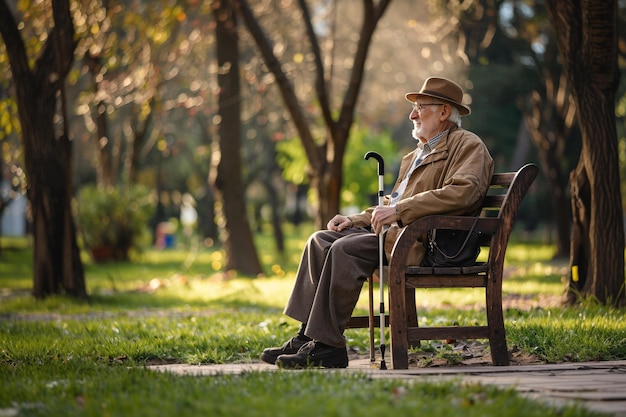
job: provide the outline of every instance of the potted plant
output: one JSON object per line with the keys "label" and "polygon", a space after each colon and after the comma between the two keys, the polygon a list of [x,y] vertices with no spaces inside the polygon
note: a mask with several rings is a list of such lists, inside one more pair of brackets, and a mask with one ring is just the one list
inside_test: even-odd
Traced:
{"label": "potted plant", "polygon": [[81,188],[76,199],[76,208],[77,224],[85,247],[90,250],[93,259],[98,262],[112,260],[119,261],[128,260],[131,250],[141,251],[142,244],[149,239],[149,233],[148,224],[155,211],[155,207],[153,195],[147,187],[139,185],[133,185],[121,190],[114,187],[97,187],[90,184]]}

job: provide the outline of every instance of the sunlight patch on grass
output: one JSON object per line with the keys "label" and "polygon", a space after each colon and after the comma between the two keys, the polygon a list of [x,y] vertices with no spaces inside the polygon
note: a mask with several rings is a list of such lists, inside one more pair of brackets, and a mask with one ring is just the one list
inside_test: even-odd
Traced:
{"label": "sunlight patch on grass", "polygon": [[558,296],[562,295],[565,289],[565,286],[562,282],[553,280],[529,280],[525,282],[519,281],[512,282],[504,281],[503,286],[503,294],[523,294],[521,295],[536,294]]}
{"label": "sunlight patch on grass", "polygon": [[254,305],[275,310],[282,310],[290,294],[293,284],[293,273],[282,278],[272,277],[251,279],[247,278],[237,278],[229,279],[219,274],[208,278],[200,276],[192,277],[176,274],[169,278],[153,278],[147,281],[128,281],[122,286],[97,288],[92,292],[90,301],[75,300],[64,296],[53,296],[38,302],[27,293],[7,297],[0,305],[0,313],[39,313],[78,314],[94,311],[106,310],[113,311],[156,309],[184,309],[198,310],[210,308],[217,309],[225,307]]}
{"label": "sunlight patch on grass", "polygon": [[530,262],[525,265],[510,266],[510,264],[506,262],[505,267],[503,285],[503,293],[552,295],[555,296],[561,295],[566,288],[566,283],[564,277],[567,271],[567,267],[563,265],[563,261],[558,262]]}
{"label": "sunlight patch on grass", "polygon": [[273,306],[282,308],[287,301],[293,285],[293,274],[285,278],[270,277],[266,278],[247,279],[243,278],[228,279],[224,280],[217,277],[205,280],[195,280],[191,281],[189,288],[184,291],[179,292],[181,300],[188,300],[196,297],[200,297],[208,302],[214,301],[235,300],[246,300],[253,304],[260,304]]}
{"label": "sunlight patch on grass", "polygon": [[539,262],[547,262],[552,260],[556,250],[554,245],[538,244],[534,244],[530,245],[525,243],[510,242],[507,247],[506,256],[507,262],[510,264],[525,264]]}
{"label": "sunlight patch on grass", "polygon": [[623,314],[623,310],[600,306],[589,306],[585,308],[545,309],[532,310],[529,314],[520,314],[516,317],[511,314],[507,324],[507,334],[516,340],[518,346],[527,351],[538,355],[549,362],[597,360],[607,360],[623,358],[626,354],[626,318]]}

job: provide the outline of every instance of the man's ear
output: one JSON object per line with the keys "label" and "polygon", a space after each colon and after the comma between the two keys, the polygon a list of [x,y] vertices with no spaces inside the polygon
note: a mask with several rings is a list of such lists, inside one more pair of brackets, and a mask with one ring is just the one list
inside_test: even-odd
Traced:
{"label": "man's ear", "polygon": [[451,113],[451,110],[449,105],[448,104],[444,104],[441,108],[442,108],[440,115],[441,122],[447,120]]}

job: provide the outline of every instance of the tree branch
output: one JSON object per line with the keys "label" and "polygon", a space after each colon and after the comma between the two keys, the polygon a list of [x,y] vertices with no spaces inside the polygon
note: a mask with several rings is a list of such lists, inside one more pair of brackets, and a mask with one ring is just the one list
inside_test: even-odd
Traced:
{"label": "tree branch", "polygon": [[335,122],[331,115],[330,106],[325,77],[324,70],[319,43],[312,24],[312,20],[305,0],[299,0],[300,7],[302,11],[307,35],[309,39],[314,57],[314,60],[316,72],[316,84],[315,82],[316,91],[324,120],[330,131],[334,130]]}
{"label": "tree branch", "polygon": [[295,92],[288,78],[282,69],[281,65],[274,54],[269,40],[263,31],[248,4],[246,0],[234,0],[235,7],[243,18],[246,27],[254,39],[263,57],[265,63],[270,71],[275,77],[279,87],[280,92],[286,107],[290,113],[300,137],[301,141],[306,153],[310,165],[316,170],[321,168],[323,162],[301,107],[298,102]]}
{"label": "tree branch", "polygon": [[2,35],[11,66],[11,70],[15,84],[18,85],[25,82],[29,82],[32,76],[32,72],[28,71],[29,66],[24,43],[17,28],[17,24],[5,0],[0,0],[0,34]]}
{"label": "tree branch", "polygon": [[[61,88],[72,65],[74,58],[74,52],[76,44],[74,40],[74,27],[69,6],[69,0],[52,0],[52,6],[53,10],[54,26],[50,31],[48,39],[43,48],[42,53],[36,62],[34,73],[37,84],[40,89],[48,91],[48,84],[53,91],[57,91]],[[50,61],[54,63],[52,66],[47,66]]]}
{"label": "tree branch", "polygon": [[364,69],[371,40],[378,21],[384,13],[391,0],[381,0],[377,7],[372,0],[363,0],[364,8],[363,24],[360,33],[358,45],[350,78],[350,83],[347,90],[342,105],[338,125],[339,129],[346,135],[353,121],[356,102],[363,79]]}

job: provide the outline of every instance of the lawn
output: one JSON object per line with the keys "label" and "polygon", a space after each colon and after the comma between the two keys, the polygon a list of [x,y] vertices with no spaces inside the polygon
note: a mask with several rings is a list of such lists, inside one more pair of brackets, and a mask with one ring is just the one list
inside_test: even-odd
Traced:
{"label": "lawn", "polygon": [[[281,314],[290,291],[302,246],[311,228],[307,226],[287,230],[287,249],[283,255],[274,255],[272,237],[261,233],[257,238],[266,275],[253,279],[220,273],[225,257],[219,249],[197,245],[165,250],[146,250],[131,262],[94,265],[86,259],[86,280],[91,297],[88,303],[58,296],[36,303],[29,294],[32,278],[31,253],[28,241],[3,238],[0,262],[0,416],[133,415],[259,415],[343,416],[381,412],[436,416],[462,415],[541,416],[559,415],[588,416],[593,414],[574,407],[559,411],[520,397],[514,392],[478,386],[463,386],[450,382],[439,384],[412,384],[405,381],[372,380],[363,375],[345,375],[330,371],[251,373],[240,376],[183,377],[153,372],[146,365],[161,363],[245,363],[256,361],[263,347],[280,344],[294,333],[299,324]],[[507,306],[505,317],[509,347],[546,362],[626,359],[626,324],[623,311],[587,303],[579,308],[564,308],[555,303],[565,287],[561,280],[565,265],[550,260],[554,249],[546,245],[512,242],[507,253],[507,277],[503,285]],[[420,324],[483,321],[481,310],[474,308],[481,300],[480,291],[425,290],[418,293]],[[366,330],[347,330],[350,348],[366,354],[368,346]],[[455,362],[440,344],[426,344],[423,349]],[[365,299],[356,308],[366,310]]]}

